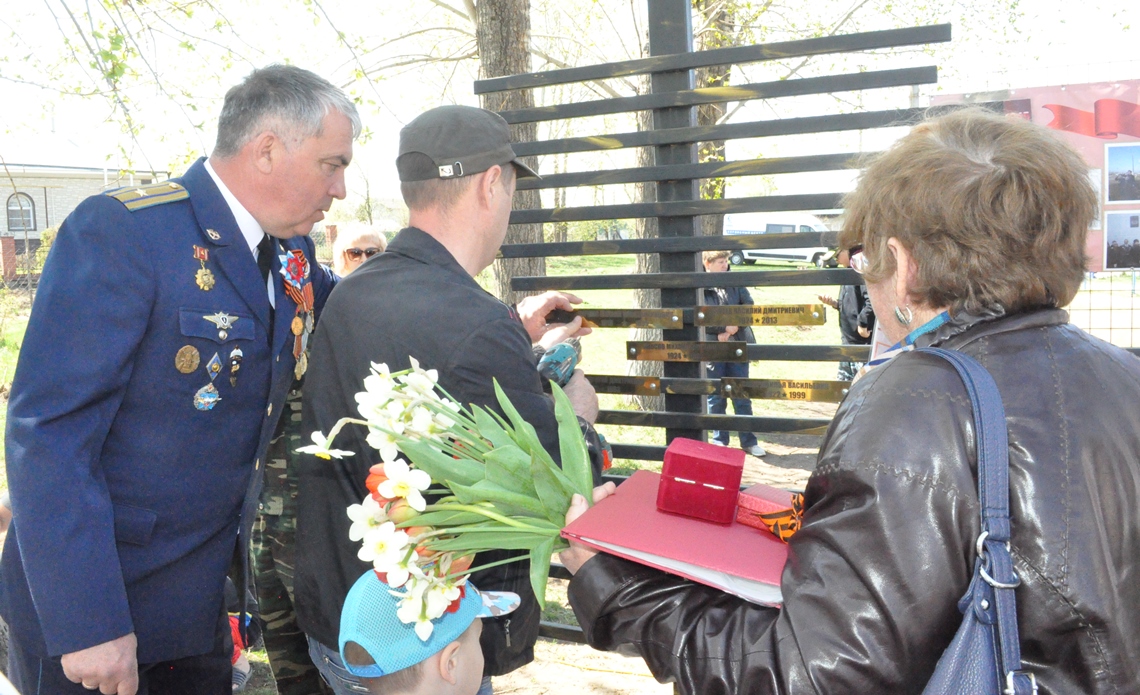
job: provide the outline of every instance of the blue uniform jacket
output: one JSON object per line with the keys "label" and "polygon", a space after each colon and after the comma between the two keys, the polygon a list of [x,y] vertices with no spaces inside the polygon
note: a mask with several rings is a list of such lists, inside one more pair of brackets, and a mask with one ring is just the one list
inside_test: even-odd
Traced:
{"label": "blue uniform jacket", "polygon": [[[136,632],[139,663],[153,663],[210,651],[222,602],[223,582],[241,532],[243,552],[262,483],[266,450],[295,371],[293,323],[297,305],[283,289],[280,260],[273,260],[276,310],[272,328],[267,291],[250,250],[220,192],[199,160],[158,199],[180,198],[179,185],[190,196],[159,204],[131,206],[107,194],[88,198],[63,223],[47,261],[32,310],[11,393],[7,426],[7,466],[14,516],[0,568],[0,610],[22,643],[42,656],[72,652]],[[275,240],[275,257],[300,249],[309,263],[315,308],[320,308],[335,282],[331,273],[316,263],[311,239]],[[195,394],[212,381],[207,366],[216,353],[222,367],[212,380],[220,398],[211,410],[196,409]],[[195,283],[203,262],[217,282],[208,292]],[[235,318],[227,330],[207,318],[220,312]],[[241,351],[239,370],[231,374],[233,349]],[[195,246],[208,250],[208,261],[197,260]],[[201,361],[189,371],[195,350]]]}

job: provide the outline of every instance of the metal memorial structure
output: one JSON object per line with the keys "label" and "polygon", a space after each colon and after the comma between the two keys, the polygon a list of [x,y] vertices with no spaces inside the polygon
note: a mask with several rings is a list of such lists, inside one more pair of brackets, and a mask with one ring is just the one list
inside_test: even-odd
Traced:
{"label": "metal memorial structure", "polygon": [[[937,82],[936,66],[862,72],[700,89],[694,88],[695,69],[744,63],[949,42],[951,27],[945,24],[694,52],[690,0],[649,0],[649,58],[480,80],[474,84],[477,95],[634,75],[649,75],[649,94],[544,106],[499,112],[511,124],[651,110],[652,130],[519,143],[514,147],[519,156],[585,152],[637,147],[653,147],[654,166],[566,173],[519,181],[519,188],[557,188],[656,182],[656,201],[627,204],[515,210],[510,217],[513,224],[656,217],[660,237],[599,241],[503,245],[500,256],[507,258],[624,254],[658,254],[661,272],[653,274],[514,277],[510,284],[515,291],[659,288],[662,309],[583,310],[584,318],[601,327],[631,326],[663,329],[661,341],[626,343],[626,358],[664,361],[663,378],[588,375],[599,393],[664,395],[665,411],[602,410],[597,423],[665,428],[666,442],[678,436],[702,439],[706,430],[821,434],[829,419],[705,415],[705,396],[712,393],[764,398],[839,402],[845,391],[844,382],[704,379],[701,361],[866,361],[867,346],[776,345],[700,342],[700,325],[774,325],[823,323],[823,306],[773,307],[702,307],[700,298],[703,287],[745,286],[753,287],[863,284],[860,276],[847,268],[705,274],[700,263],[700,251],[835,246],[835,232],[717,236],[699,236],[698,216],[730,213],[839,209],[841,192],[700,200],[700,179],[856,168],[856,153],[729,161],[698,162],[697,147],[700,142],[884,128],[917,122],[926,109],[906,108],[703,126],[697,126],[697,105],[930,84]],[[612,443],[616,459],[662,460],[665,447]],[[544,623],[543,636],[582,642],[580,629]],[[551,576],[568,578],[565,569],[554,567]]]}

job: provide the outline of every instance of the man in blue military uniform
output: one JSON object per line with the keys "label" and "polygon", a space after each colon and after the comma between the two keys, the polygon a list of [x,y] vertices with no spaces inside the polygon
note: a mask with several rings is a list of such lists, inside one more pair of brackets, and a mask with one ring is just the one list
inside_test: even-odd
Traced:
{"label": "man in blue military uniform", "polygon": [[0,572],[0,609],[11,627],[10,675],[21,692],[30,693],[217,693],[230,691],[230,655],[224,647],[229,630],[223,603],[223,582],[237,546],[243,556],[263,477],[265,453],[290,384],[306,369],[308,336],[334,278],[315,262],[313,243],[306,235],[333,202],[345,196],[344,175],[361,122],[349,98],[327,81],[298,67],[272,66],[256,71],[226,94],[214,153],[194,164],[181,179],[89,198],[64,222],[45,266],[13,384],[8,416],[7,460],[14,519]]}

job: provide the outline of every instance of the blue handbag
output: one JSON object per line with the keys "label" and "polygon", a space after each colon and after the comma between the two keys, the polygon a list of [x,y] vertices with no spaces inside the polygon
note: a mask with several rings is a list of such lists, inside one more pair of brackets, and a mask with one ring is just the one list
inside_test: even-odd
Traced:
{"label": "blue handbag", "polygon": [[963,620],[951,643],[940,658],[933,674],[922,695],[956,695],[979,694],[1028,695],[1038,693],[1034,674],[1022,670],[1014,589],[1021,582],[1013,570],[1009,545],[1010,531],[1008,475],[1008,436],[1003,404],[992,375],[974,359],[960,352],[938,348],[921,348],[915,351],[937,356],[948,361],[963,379],[972,405],[977,443],[979,501],[981,509],[981,533],[976,543],[977,556],[971,583],[958,604]]}

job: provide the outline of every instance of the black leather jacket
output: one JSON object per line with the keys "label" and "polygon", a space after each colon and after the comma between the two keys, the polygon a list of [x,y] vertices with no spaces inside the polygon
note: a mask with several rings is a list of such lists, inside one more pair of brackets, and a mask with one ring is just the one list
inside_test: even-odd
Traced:
{"label": "black leather jacket", "polygon": [[[717,591],[603,554],[588,561],[570,583],[570,600],[592,647],[641,653],[659,680],[676,680],[684,693],[920,693],[962,619],[955,605],[968,586],[979,528],[973,425],[964,386],[949,364],[930,356],[907,352],[856,382],[826,435],[816,469],[807,486],[804,525],[791,542],[782,581],[785,602],[781,610],[753,605]],[[1022,583],[1016,592],[1023,660],[1044,693],[1140,693],[1140,360],[1067,324],[1066,312],[1051,310],[945,326],[922,342],[963,350],[991,371],[1003,396],[1009,428],[1013,558]]]}

